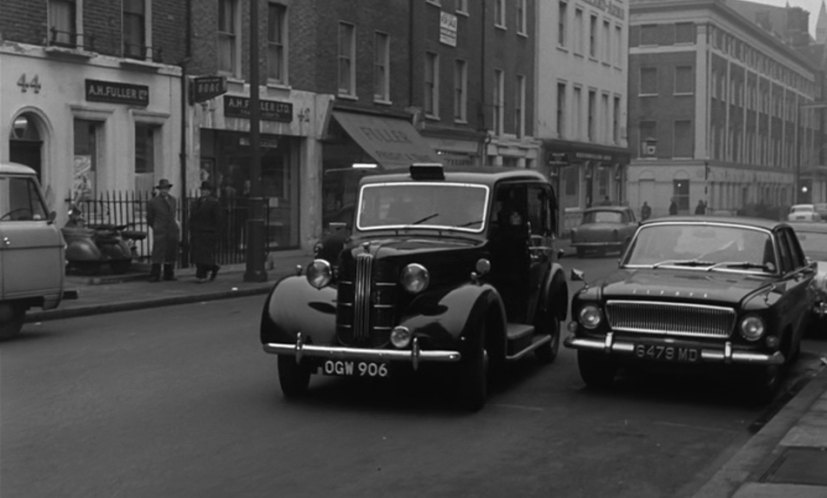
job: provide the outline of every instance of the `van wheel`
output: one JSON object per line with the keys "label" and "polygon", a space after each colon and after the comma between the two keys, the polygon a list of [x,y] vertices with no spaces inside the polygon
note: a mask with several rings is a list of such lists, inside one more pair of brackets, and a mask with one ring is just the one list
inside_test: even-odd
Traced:
{"label": "van wheel", "polygon": [[5,340],[17,336],[21,332],[25,317],[26,307],[20,304],[11,302],[0,303],[0,340]]}
{"label": "van wheel", "polygon": [[308,389],[310,377],[310,371],[306,365],[298,364],[294,356],[279,355],[277,361],[280,385],[283,393],[286,398],[296,398],[300,397],[306,393]]}
{"label": "van wheel", "polygon": [[588,351],[578,350],[578,365],[581,377],[588,387],[603,389],[610,387],[613,382],[617,371],[617,367],[616,363],[603,353]]}

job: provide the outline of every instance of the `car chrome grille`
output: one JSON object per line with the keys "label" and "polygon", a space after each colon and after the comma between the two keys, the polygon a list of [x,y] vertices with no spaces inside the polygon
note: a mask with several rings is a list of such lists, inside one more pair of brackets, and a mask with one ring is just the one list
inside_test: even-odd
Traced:
{"label": "car chrome grille", "polygon": [[385,281],[386,273],[393,274],[388,268],[376,268],[383,265],[376,265],[374,255],[363,253],[355,257],[351,278],[344,278],[339,282],[337,312],[337,333],[340,341],[347,345],[366,345],[379,346],[387,343],[394,323],[394,304],[396,300],[396,283],[392,281]]}
{"label": "car chrome grille", "polygon": [[607,319],[611,328],[616,331],[634,333],[692,337],[725,338],[729,337],[734,327],[735,313],[732,308],[686,303],[676,303],[610,300],[606,306]]}

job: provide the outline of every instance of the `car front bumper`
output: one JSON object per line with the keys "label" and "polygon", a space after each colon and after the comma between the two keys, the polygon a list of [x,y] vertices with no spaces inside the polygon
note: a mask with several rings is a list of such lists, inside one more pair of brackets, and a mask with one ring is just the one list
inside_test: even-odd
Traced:
{"label": "car front bumper", "polygon": [[384,349],[358,348],[339,346],[321,346],[304,343],[304,338],[299,332],[295,343],[267,343],[263,344],[264,351],[271,354],[295,356],[298,363],[304,357],[343,360],[363,360],[381,362],[393,361],[410,363],[415,370],[421,362],[433,362],[450,363],[459,362],[462,357],[460,351],[446,350],[421,350],[417,338],[413,338],[410,349]]}
{"label": "car front bumper", "polygon": [[[719,347],[699,347],[700,353],[700,363],[710,363],[766,365],[782,365],[785,361],[784,355],[778,351],[770,354],[758,352],[734,350],[730,341],[726,341]],[[615,340],[614,333],[608,332],[604,339],[580,337],[570,335],[563,341],[566,347],[580,350],[604,352],[610,354],[637,359],[635,355],[635,343],[625,339]]]}

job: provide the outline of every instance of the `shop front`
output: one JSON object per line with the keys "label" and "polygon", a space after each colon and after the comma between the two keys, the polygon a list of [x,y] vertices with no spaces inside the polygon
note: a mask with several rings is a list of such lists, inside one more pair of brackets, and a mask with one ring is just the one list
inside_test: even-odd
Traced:
{"label": "shop front", "polygon": [[[254,156],[250,133],[250,98],[243,92],[248,88],[238,83],[226,84],[226,93],[214,92],[206,98],[195,97],[191,108],[193,140],[188,188],[194,193],[200,182],[207,181],[213,184],[227,214],[227,236],[233,248],[243,247],[246,242],[246,223],[255,202],[263,207],[267,251],[312,247],[312,241],[316,228],[313,218],[319,214],[311,199],[319,194],[313,180],[318,174],[317,136],[316,100],[313,94],[282,89],[262,88],[259,103],[260,131],[258,145],[260,177],[254,178],[252,160]],[[259,195],[252,198],[254,181]],[[213,79],[197,76],[193,81]]]}
{"label": "shop front", "polygon": [[[146,176],[148,185],[163,177],[176,183],[180,169],[179,162],[166,159],[179,157],[181,131],[180,121],[181,71],[177,66],[143,63],[137,68],[116,58],[98,56],[79,50],[34,46],[0,44],[0,137],[0,161],[14,161],[30,166],[37,172],[46,191],[49,208],[57,211],[58,223],[65,223],[70,201],[87,200],[118,191],[135,192]],[[142,214],[136,211],[129,216],[137,220]]]}

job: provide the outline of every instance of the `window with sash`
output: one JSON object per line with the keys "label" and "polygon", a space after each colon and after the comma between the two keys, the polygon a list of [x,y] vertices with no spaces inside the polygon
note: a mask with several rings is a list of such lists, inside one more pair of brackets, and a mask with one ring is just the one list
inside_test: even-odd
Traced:
{"label": "window with sash", "polygon": [[355,96],[355,26],[344,22],[340,22],[338,32],[338,94],[345,96]]}
{"label": "window with sash", "polygon": [[390,58],[389,54],[390,50],[390,36],[386,33],[376,31],[374,38],[375,42],[374,53],[374,100],[381,102],[390,102],[390,79],[389,72]]}
{"label": "window with sash", "polygon": [[287,37],[286,33],[287,27],[287,7],[281,3],[271,2],[268,5],[267,49],[267,77],[269,81],[280,84],[287,84],[287,70],[286,45]]}
{"label": "window with sash", "polygon": [[218,19],[218,72],[234,76],[238,76],[240,72],[238,57],[237,52],[238,49],[237,0],[219,0]]}
{"label": "window with sash", "polygon": [[146,57],[146,10],[145,0],[123,0],[123,53],[124,57],[142,59]]}
{"label": "window with sash", "polygon": [[49,0],[48,7],[49,37],[50,43],[53,44],[74,47],[78,45],[77,14],[77,6],[75,0]]}

